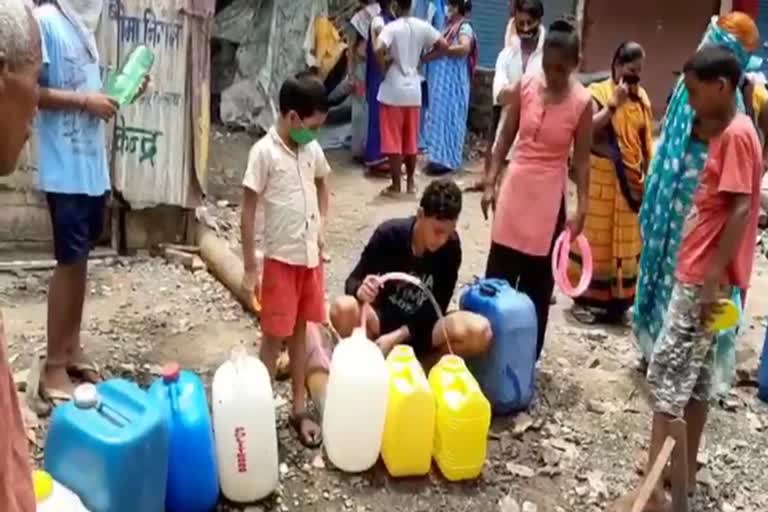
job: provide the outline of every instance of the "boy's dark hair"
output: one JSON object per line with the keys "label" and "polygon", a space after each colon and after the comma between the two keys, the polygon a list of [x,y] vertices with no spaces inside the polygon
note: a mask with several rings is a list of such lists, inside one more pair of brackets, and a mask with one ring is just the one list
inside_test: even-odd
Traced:
{"label": "boy's dark hair", "polygon": [[683,69],[684,73],[691,73],[698,79],[705,82],[710,82],[724,79],[731,83],[734,89],[738,88],[740,82],[743,74],[740,62],[734,53],[729,49],[723,46],[715,45],[706,45],[697,51],[686,63]]}
{"label": "boy's dark hair", "polygon": [[448,0],[447,3],[451,6],[456,7],[461,15],[465,15],[472,10],[472,4],[471,0]]}
{"label": "boy's dark hair", "polygon": [[401,13],[403,14],[407,14],[411,10],[412,6],[412,0],[395,0],[395,2],[399,8]]}
{"label": "boy's dark hair", "polygon": [[325,87],[321,81],[310,71],[305,71],[298,74],[293,78],[288,78],[281,87],[279,94],[279,106],[281,114],[285,116],[291,111],[295,111],[302,120],[312,116],[317,113],[327,113],[329,109]]}
{"label": "boy's dark hair", "polygon": [[420,206],[425,217],[432,218],[443,221],[447,220],[452,221],[457,220],[461,212],[462,206],[462,192],[456,183],[450,179],[445,178],[432,181],[423,192],[420,202]]}
{"label": "boy's dark hair", "polygon": [[562,51],[573,64],[578,64],[580,53],[580,39],[573,24],[565,19],[553,22],[550,26],[545,38],[544,45],[544,49],[553,49]]}
{"label": "boy's dark hair", "polygon": [[515,5],[515,13],[523,13],[527,14],[535,19],[541,20],[544,15],[544,8],[543,4],[541,0],[516,0]]}

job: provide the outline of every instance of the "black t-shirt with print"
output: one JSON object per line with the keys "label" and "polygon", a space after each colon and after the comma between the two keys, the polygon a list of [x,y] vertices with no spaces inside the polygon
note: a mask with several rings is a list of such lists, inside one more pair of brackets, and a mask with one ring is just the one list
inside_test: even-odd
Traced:
{"label": "black t-shirt with print", "polygon": [[[377,228],[365,248],[359,261],[345,283],[345,293],[354,296],[367,275],[381,275],[391,272],[403,272],[420,278],[433,293],[443,313],[447,310],[456,285],[462,257],[460,239],[455,232],[444,246],[434,252],[426,252],[417,258],[412,252],[412,235],[416,217],[385,221]],[[387,282],[373,305],[379,316],[382,335],[393,331],[404,325],[408,325],[411,335],[410,343],[418,353],[423,353],[431,347],[431,334],[437,318],[433,305],[423,291],[412,285],[401,282]]]}

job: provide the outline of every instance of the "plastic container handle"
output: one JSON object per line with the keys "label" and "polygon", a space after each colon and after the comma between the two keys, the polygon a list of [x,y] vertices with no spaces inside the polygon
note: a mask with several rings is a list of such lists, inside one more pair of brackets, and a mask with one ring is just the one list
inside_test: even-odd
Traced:
{"label": "plastic container handle", "polygon": [[480,283],[479,288],[480,294],[486,297],[494,297],[498,295],[499,289],[495,286],[489,283]]}
{"label": "plastic container handle", "polygon": [[586,237],[582,233],[577,237],[575,241],[580,249],[582,261],[582,274],[579,282],[576,288],[573,287],[569,280],[567,273],[567,269],[569,257],[571,233],[569,229],[565,229],[558,238],[555,243],[552,256],[552,271],[554,279],[561,291],[570,297],[575,298],[581,296],[587,289],[591,283],[593,272],[593,262],[591,248]]}

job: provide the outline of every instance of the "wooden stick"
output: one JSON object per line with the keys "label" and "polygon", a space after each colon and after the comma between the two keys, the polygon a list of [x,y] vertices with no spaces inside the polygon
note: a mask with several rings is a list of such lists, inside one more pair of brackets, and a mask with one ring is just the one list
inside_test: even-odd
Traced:
{"label": "wooden stick", "polygon": [[159,246],[163,250],[169,249],[177,251],[185,252],[193,254],[200,254],[200,246],[176,244],[163,243]]}
{"label": "wooden stick", "polygon": [[[26,260],[0,261],[0,272],[33,271],[54,269],[58,263],[53,259],[46,259],[44,260]],[[89,256],[88,260],[93,262],[116,257],[118,256],[117,252],[111,249],[93,251]]]}
{"label": "wooden stick", "polygon": [[676,444],[675,440],[671,437],[667,437],[663,446],[651,469],[642,485],[632,508],[631,512],[643,512],[654,490],[658,487],[658,483],[669,460]]}
{"label": "wooden stick", "polygon": [[200,248],[200,256],[206,264],[210,273],[220,281],[249,312],[258,315],[258,303],[253,296],[242,289],[242,283],[244,272],[244,266],[242,260],[234,253],[230,249],[227,243],[218,237],[215,232],[199,223],[197,241]]}
{"label": "wooden stick", "polygon": [[671,479],[673,512],[688,512],[688,491],[689,477],[688,458],[687,435],[687,427],[686,423],[683,419],[679,418],[669,422],[669,430],[672,436],[675,440],[675,447],[671,459]]}

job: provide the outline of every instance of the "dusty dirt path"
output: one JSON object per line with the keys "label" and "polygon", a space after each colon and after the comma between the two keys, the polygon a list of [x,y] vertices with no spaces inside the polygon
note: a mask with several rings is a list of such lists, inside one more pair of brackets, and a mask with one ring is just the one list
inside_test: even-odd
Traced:
{"label": "dusty dirt path", "polygon": [[[490,457],[481,481],[465,484],[446,484],[435,471],[429,478],[401,481],[389,480],[381,466],[363,475],[343,475],[321,464],[320,453],[301,449],[287,425],[287,407],[279,409],[282,487],[275,497],[250,509],[266,511],[497,511],[499,500],[508,495],[527,512],[602,511],[614,497],[638,481],[633,468],[645,444],[649,415],[641,376],[635,369],[638,355],[627,330],[586,329],[569,323],[564,313],[568,300],[558,296],[539,376],[539,394],[529,416],[495,420],[490,441]],[[259,342],[259,329],[221,286],[205,273],[193,274],[157,259],[118,259],[93,268],[83,336],[89,348],[110,375],[133,377],[146,384],[164,361],[174,359],[209,378],[237,341]],[[706,451],[707,462],[694,511],[761,512],[768,509],[768,407],[756,401],[754,387],[739,387],[713,410]],[[417,206],[415,200],[397,202],[376,197],[384,182],[362,179],[360,170],[348,162],[346,155],[330,155],[336,171],[332,179],[332,212],[327,236],[332,260],[327,269],[329,295],[342,291],[342,282],[375,226],[385,219],[413,214]],[[44,345],[46,272],[16,276],[0,275],[0,305],[5,311],[17,371],[27,367],[32,351]],[[478,194],[467,194],[459,228],[465,254],[459,281],[464,284],[483,273],[490,227],[481,217]],[[237,186],[250,142],[244,135],[222,136],[213,153],[212,192],[215,198],[235,202],[240,195]],[[750,328],[741,341],[740,360],[744,370],[755,370],[768,306],[768,266],[761,260],[749,301]],[[237,209],[223,204],[212,209],[224,234],[237,244]],[[276,390],[286,400],[290,394],[283,383]],[[46,424],[38,428],[42,443]],[[517,511],[510,503],[502,512]],[[238,510],[225,504],[221,510]],[[468,184],[470,177],[457,178]]]}

